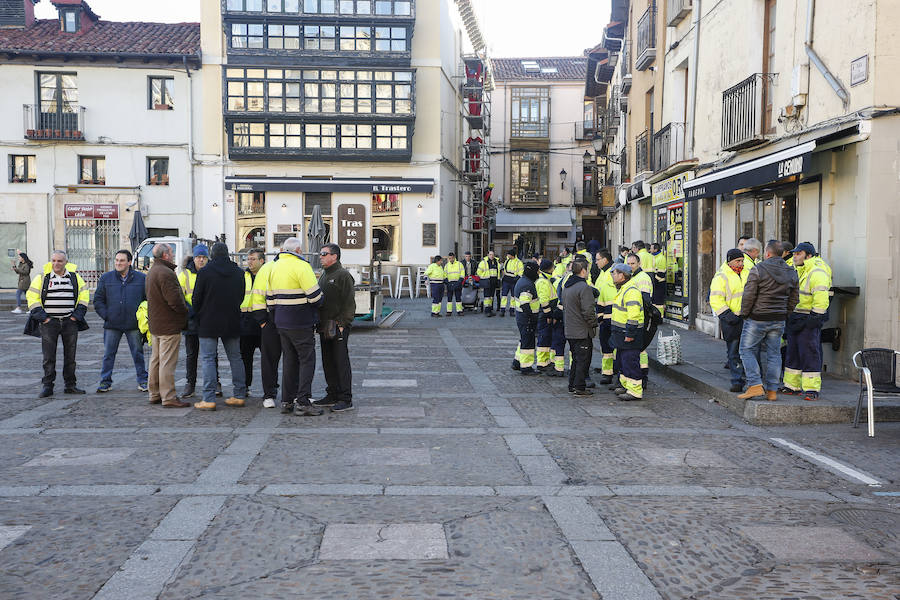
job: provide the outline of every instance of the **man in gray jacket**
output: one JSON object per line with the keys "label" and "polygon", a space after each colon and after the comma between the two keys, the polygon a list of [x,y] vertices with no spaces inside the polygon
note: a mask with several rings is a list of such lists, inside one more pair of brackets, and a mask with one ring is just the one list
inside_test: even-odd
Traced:
{"label": "man in gray jacket", "polygon": [[573,357],[569,373],[569,392],[579,396],[589,396],[594,393],[586,388],[586,379],[592,358],[593,342],[597,327],[596,300],[593,288],[586,283],[587,266],[585,262],[577,260],[572,262],[572,274],[564,285],[560,300],[563,307],[565,335],[568,341]]}

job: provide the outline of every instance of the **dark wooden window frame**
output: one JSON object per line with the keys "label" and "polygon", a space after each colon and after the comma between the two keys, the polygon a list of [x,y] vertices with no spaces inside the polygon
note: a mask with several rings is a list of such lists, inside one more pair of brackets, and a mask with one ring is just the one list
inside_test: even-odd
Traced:
{"label": "dark wooden window frame", "polygon": [[[36,172],[36,155],[21,155],[9,154],[9,183],[36,183],[37,179]],[[22,159],[24,171],[23,177],[20,178],[16,176],[16,163],[18,159]]]}

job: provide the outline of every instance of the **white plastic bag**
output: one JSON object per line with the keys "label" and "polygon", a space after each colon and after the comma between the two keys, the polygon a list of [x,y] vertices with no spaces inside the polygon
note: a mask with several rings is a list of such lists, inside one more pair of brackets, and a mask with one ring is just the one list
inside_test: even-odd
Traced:
{"label": "white plastic bag", "polygon": [[682,362],[682,350],[680,337],[677,332],[673,330],[672,335],[667,337],[660,333],[657,343],[657,359],[663,365],[675,365]]}

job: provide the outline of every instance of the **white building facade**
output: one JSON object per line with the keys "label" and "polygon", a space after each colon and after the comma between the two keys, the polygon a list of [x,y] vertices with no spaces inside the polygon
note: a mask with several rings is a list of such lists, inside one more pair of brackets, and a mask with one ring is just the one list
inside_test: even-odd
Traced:
{"label": "white building facade", "polygon": [[[7,0],[0,25],[0,52],[6,58],[0,66],[0,112],[6,116],[0,123],[0,150],[9,172],[0,182],[0,243],[10,260],[17,250],[27,252],[35,263],[44,264],[53,248],[65,249],[90,284],[108,268],[117,249],[131,247],[128,236],[138,210],[151,234],[188,236],[193,230],[193,169],[191,157],[192,116],[199,108],[196,72],[199,67],[199,24],[109,23],[99,18],[86,2],[57,4],[60,20],[34,20],[32,0]],[[14,273],[0,273],[0,287],[15,287]]]}

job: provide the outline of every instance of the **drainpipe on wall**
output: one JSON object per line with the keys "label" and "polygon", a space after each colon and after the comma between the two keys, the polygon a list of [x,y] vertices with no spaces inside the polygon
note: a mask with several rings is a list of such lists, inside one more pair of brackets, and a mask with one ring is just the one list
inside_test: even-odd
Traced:
{"label": "drainpipe on wall", "polygon": [[698,76],[699,54],[700,23],[701,13],[701,0],[695,0],[692,13],[692,28],[694,29],[693,50],[692,52],[693,56],[694,67],[691,74],[688,93],[688,101],[690,108],[690,116],[686,138],[689,145],[690,151],[686,153],[686,157],[694,158],[694,138],[696,114],[696,99]]}
{"label": "drainpipe on wall", "polygon": [[813,48],[813,26],[815,10],[815,0],[808,0],[807,11],[807,22],[805,48],[809,58],[832,88],[836,94],[842,101],[845,110],[849,107],[850,101],[849,93],[828,68]]}
{"label": "drainpipe on wall", "polygon": [[196,231],[195,218],[196,204],[195,191],[196,187],[195,180],[194,136],[193,123],[193,117],[194,95],[192,77],[186,59],[186,55],[183,58],[183,65],[188,78],[189,96],[189,135],[188,154],[190,170],[190,193],[191,205],[190,209],[191,221],[191,231]]}

